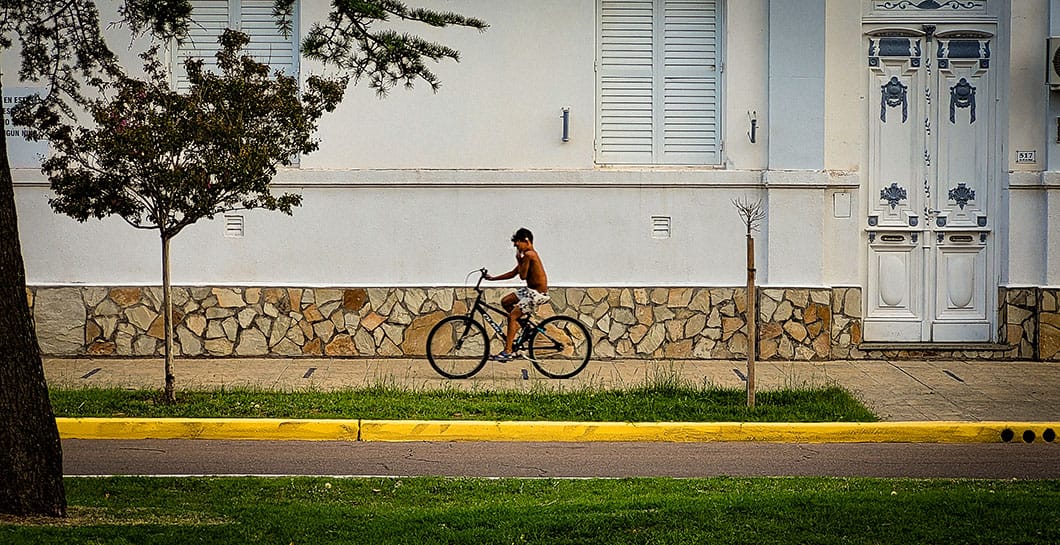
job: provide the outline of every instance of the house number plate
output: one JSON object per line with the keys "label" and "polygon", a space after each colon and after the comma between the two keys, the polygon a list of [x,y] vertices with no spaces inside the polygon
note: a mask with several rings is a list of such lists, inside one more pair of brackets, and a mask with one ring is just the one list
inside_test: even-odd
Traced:
{"label": "house number plate", "polygon": [[1032,150],[1028,151],[1016,151],[1016,163],[1023,164],[1032,163],[1030,164],[1036,163],[1036,150]]}

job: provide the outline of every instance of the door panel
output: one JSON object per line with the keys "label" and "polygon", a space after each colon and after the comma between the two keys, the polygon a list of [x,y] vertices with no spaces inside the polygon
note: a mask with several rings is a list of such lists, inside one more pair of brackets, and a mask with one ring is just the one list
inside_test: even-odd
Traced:
{"label": "door panel", "polygon": [[881,338],[896,339],[919,338],[922,322],[918,285],[922,283],[920,274],[922,270],[921,255],[917,244],[912,242],[912,233],[888,233],[870,245],[869,283],[877,287],[873,296],[868,300],[869,314],[887,319],[865,323],[872,326],[874,335]]}
{"label": "door panel", "polygon": [[991,329],[986,306],[987,282],[985,272],[987,268],[986,243],[973,234],[954,233],[946,235],[938,245],[937,290],[936,311],[932,329],[932,341],[989,341]]}

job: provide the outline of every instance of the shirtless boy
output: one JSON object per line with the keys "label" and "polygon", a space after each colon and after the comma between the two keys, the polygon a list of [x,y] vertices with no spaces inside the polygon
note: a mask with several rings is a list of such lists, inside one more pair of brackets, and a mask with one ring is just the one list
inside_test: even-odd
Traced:
{"label": "shirtless boy", "polygon": [[505,349],[490,359],[504,363],[512,359],[513,342],[519,326],[519,318],[532,314],[538,305],[549,302],[547,279],[541,260],[533,245],[533,233],[525,228],[519,228],[511,239],[516,250],[517,266],[510,271],[496,276],[487,275],[485,279],[492,281],[511,279],[518,275],[520,279],[525,280],[527,285],[504,297],[501,303],[505,310],[509,312]]}

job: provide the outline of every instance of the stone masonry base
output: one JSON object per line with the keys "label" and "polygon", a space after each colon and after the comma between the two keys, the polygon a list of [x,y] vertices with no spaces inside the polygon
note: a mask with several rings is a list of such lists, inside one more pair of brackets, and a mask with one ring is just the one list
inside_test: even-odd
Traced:
{"label": "stone masonry base", "polygon": [[[173,288],[176,354],[187,357],[274,356],[394,357],[423,355],[426,337],[432,326],[446,315],[465,312],[474,292],[452,287],[402,288],[184,287]],[[594,340],[594,358],[742,359],[748,352],[745,288],[570,288],[551,289],[552,303],[537,311],[540,318],[556,313],[576,316],[590,327]],[[43,355],[51,356],[160,356],[164,350],[161,287],[31,287],[26,291]],[[758,289],[758,357],[763,360],[813,360],[924,357],[912,350],[861,350],[861,288],[852,287],[818,288],[763,288]],[[1008,350],[951,350],[943,355],[961,359],[1036,359],[1060,362],[1060,313],[1057,308],[1059,290],[1037,288],[1001,289],[999,337],[1012,348]],[[487,289],[487,301],[497,304],[508,288]]]}

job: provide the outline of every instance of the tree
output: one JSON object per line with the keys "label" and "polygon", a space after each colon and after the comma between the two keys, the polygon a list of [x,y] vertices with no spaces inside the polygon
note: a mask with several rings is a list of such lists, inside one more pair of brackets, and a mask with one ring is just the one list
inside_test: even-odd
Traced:
{"label": "tree", "polygon": [[758,344],[755,276],[756,275],[754,241],[752,231],[757,231],[761,223],[767,217],[761,200],[753,203],[746,199],[736,199],[732,201],[746,227],[746,256],[747,268],[746,299],[746,316],[748,343],[746,387],[748,407],[755,407],[756,383],[755,365]]}
{"label": "tree", "polygon": [[302,198],[296,194],[272,195],[269,185],[279,166],[289,166],[296,155],[310,153],[319,147],[313,137],[319,117],[335,109],[342,97],[348,80],[310,77],[301,93],[295,78],[281,74],[270,77],[268,66],[240,53],[250,39],[239,31],[227,30],[220,39],[221,49],[217,56],[220,74],[204,70],[201,58],[186,61],[190,89],[186,94],[172,90],[155,47],[143,54],[145,80],[120,75],[109,87],[115,95],[90,101],[87,106],[94,128],[42,123],[42,135],[51,142],[54,154],[43,163],[42,170],[48,176],[55,195],[49,202],[53,209],[79,221],[116,215],[135,228],[159,230],[161,240],[163,299],[165,334],[165,401],[174,402],[172,303],[170,299],[170,241],[189,225],[228,211],[258,209],[278,210],[289,215]]}
{"label": "tree", "polygon": [[[0,414],[0,513],[65,516],[65,502],[61,469],[61,447],[46,389],[38,345],[26,302],[25,275],[19,240],[6,134],[0,130]],[[88,103],[81,91],[83,83],[98,87],[122,73],[102,34],[95,0],[0,0],[0,50],[8,51],[18,40],[21,64],[19,79],[44,84],[49,90],[31,113],[44,130],[56,130],[55,125],[73,120],[76,106]],[[456,51],[409,35],[372,29],[373,23],[394,17],[435,26],[459,25],[483,30],[488,26],[481,20],[409,7],[395,0],[334,0],[326,24],[316,24],[302,44],[307,56],[349,70],[356,78],[367,77],[370,85],[382,94],[401,79],[408,85],[420,78],[437,90],[438,82],[423,60],[459,59]],[[190,0],[113,0],[119,7],[120,22],[138,36],[146,34],[164,43],[187,32],[191,10]],[[279,26],[290,32],[295,0],[275,0],[274,10]],[[0,83],[0,102],[4,92]]]}

